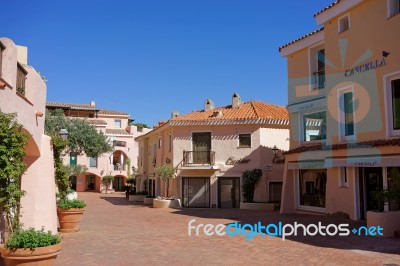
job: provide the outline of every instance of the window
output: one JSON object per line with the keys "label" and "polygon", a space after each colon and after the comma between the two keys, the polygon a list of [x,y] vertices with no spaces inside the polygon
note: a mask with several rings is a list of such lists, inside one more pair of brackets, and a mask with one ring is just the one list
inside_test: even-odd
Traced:
{"label": "window", "polygon": [[75,153],[71,153],[70,156],[70,166],[76,166],[77,164],[77,155]]}
{"label": "window", "polygon": [[339,97],[340,127],[339,125],[340,131],[340,136],[345,136],[345,137],[354,135],[354,121],[353,96],[353,92],[351,91],[347,91],[343,93],[339,96]]}
{"label": "window", "polygon": [[391,17],[400,13],[400,0],[388,0],[388,17]]}
{"label": "window", "polygon": [[162,145],[162,138],[159,138],[158,141],[158,149],[160,149]]}
{"label": "window", "polygon": [[3,44],[0,42],[0,78],[2,75],[2,62],[3,52],[5,48]]}
{"label": "window", "polygon": [[325,140],[326,138],[326,111],[323,111],[319,112],[303,115],[303,139],[304,141]]}
{"label": "window", "polygon": [[343,32],[348,30],[350,26],[350,20],[349,15],[345,15],[347,16],[344,16],[340,18],[339,18],[338,22],[338,26],[339,30],[338,28],[339,33]]}
{"label": "window", "polygon": [[317,45],[319,46],[310,48],[309,52],[310,60],[310,84],[312,85],[312,89],[322,89],[324,88],[326,83],[325,72],[325,50],[323,45]]}
{"label": "window", "polygon": [[117,119],[115,120],[114,121],[114,128],[121,128],[121,120]]}
{"label": "window", "polygon": [[305,206],[309,206],[316,207],[325,208],[325,203],[326,199],[325,197],[327,177],[326,173],[326,169],[306,169],[299,171],[299,180],[298,185],[299,197],[300,205]]}
{"label": "window", "polygon": [[169,138],[169,149],[168,149],[170,153],[172,150],[172,136],[170,133]]}
{"label": "window", "polygon": [[89,167],[91,167],[96,168],[97,166],[97,158],[93,157],[89,157]]}
{"label": "window", "polygon": [[251,147],[251,134],[239,134],[239,147]]}
{"label": "window", "polygon": [[269,182],[269,201],[272,202],[279,202],[281,201],[282,187],[283,182]]}
{"label": "window", "polygon": [[347,172],[347,167],[341,167],[340,170],[340,178],[339,187],[349,187]]}
{"label": "window", "polygon": [[18,63],[17,66],[17,83],[16,81],[17,92],[23,95],[25,95],[25,83],[27,72],[23,67],[22,65]]}
{"label": "window", "polygon": [[399,130],[400,128],[400,79],[396,79],[391,81],[391,94],[392,106],[393,130]]}
{"label": "window", "polygon": [[95,188],[95,176],[91,175],[87,175],[89,176],[86,176],[85,189],[88,190],[94,190]]}

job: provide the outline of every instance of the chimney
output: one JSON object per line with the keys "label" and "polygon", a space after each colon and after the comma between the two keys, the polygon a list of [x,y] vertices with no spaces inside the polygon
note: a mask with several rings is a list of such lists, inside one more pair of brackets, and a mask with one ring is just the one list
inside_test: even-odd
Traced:
{"label": "chimney", "polygon": [[95,101],[92,100],[90,103],[91,104],[89,105],[94,107],[95,105]]}
{"label": "chimney", "polygon": [[179,112],[175,111],[171,113],[171,119],[178,117],[180,114]]}
{"label": "chimney", "polygon": [[24,64],[27,65],[28,63],[28,48],[24,46],[17,46],[17,60],[20,64]]}
{"label": "chimney", "polygon": [[214,102],[212,100],[208,99],[207,99],[205,103],[205,105],[204,110],[207,111],[213,110],[215,107]]}
{"label": "chimney", "polygon": [[241,103],[241,99],[239,94],[235,92],[232,97],[232,108],[235,108],[239,107]]}

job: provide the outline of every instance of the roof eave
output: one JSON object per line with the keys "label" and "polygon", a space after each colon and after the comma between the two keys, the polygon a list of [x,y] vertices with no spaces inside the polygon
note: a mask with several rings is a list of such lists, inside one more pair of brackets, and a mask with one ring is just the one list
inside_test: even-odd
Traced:
{"label": "roof eave", "polygon": [[338,3],[326,9],[315,14],[314,16],[316,20],[318,25],[322,25],[324,24],[333,18],[338,16],[346,12],[350,9],[361,3],[365,1],[366,0],[352,0],[350,1],[341,1]]}
{"label": "roof eave", "polygon": [[296,52],[306,48],[323,41],[324,39],[324,30],[322,29],[317,32],[310,35],[301,39],[301,40],[294,42],[279,49],[281,57],[286,57]]}

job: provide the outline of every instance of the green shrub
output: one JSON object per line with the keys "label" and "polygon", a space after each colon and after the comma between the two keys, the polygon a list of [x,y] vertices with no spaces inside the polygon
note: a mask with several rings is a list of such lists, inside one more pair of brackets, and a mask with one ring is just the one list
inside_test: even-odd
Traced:
{"label": "green shrub", "polygon": [[58,207],[62,209],[82,208],[84,208],[86,207],[86,203],[84,201],[77,199],[72,200],[64,199],[63,199],[58,202]]}
{"label": "green shrub", "polygon": [[29,228],[28,230],[24,230],[20,229],[13,233],[4,246],[10,250],[19,249],[17,248],[30,249],[32,250],[38,247],[44,247],[54,245],[61,241],[61,237],[56,235],[52,235],[50,231],[45,232],[43,227],[41,230],[36,230],[33,228]]}
{"label": "green shrub", "polygon": [[243,183],[242,188],[243,192],[244,202],[253,202],[254,194],[254,190],[256,185],[258,181],[262,175],[262,170],[260,169],[255,169],[251,170],[248,170],[244,171],[242,175]]}

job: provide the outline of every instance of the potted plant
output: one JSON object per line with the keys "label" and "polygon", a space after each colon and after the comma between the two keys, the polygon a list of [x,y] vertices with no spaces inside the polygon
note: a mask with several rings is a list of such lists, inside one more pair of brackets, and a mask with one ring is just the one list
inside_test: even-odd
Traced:
{"label": "potted plant", "polygon": [[32,227],[27,230],[19,229],[12,234],[5,244],[4,247],[0,249],[1,255],[5,262],[6,266],[11,265],[21,265],[19,264],[28,265],[54,265],[56,257],[61,251],[61,236],[51,234],[51,232],[45,232],[43,227],[41,230],[36,230]]}
{"label": "potted plant", "polygon": [[[377,188],[376,190],[371,192],[371,198],[374,204],[374,210],[367,212],[367,227],[376,226],[380,226],[383,230],[383,237],[393,237],[396,230],[400,230],[400,212],[398,207],[393,208],[393,206],[399,202],[400,198],[400,191],[391,191],[384,189]],[[392,208],[388,205],[392,204]],[[385,210],[385,205],[387,206]]]}
{"label": "potted plant", "polygon": [[4,223],[0,228],[0,241],[6,245],[0,247],[0,252],[5,261],[6,265],[19,265],[21,257],[25,262],[32,258],[36,265],[42,265],[41,260],[47,261],[54,260],[61,250],[60,240],[59,236],[53,235],[49,232],[44,233],[44,229],[37,231],[33,229],[23,230],[20,221],[20,217],[21,197],[26,193],[20,188],[21,178],[27,167],[24,162],[25,152],[25,146],[27,142],[28,136],[23,130],[22,126],[17,123],[15,114],[5,114],[0,111],[0,149],[1,153],[0,160],[0,212],[2,215],[2,222]]}
{"label": "potted plant", "polygon": [[109,189],[111,185],[113,180],[114,180],[114,176],[110,175],[107,175],[102,178],[103,189],[104,188],[101,193],[105,193],[108,194],[110,192]]}
{"label": "potted plant", "polygon": [[181,206],[180,199],[176,199],[174,196],[170,197],[169,194],[170,179],[175,177],[175,168],[170,164],[163,164],[156,168],[156,172],[157,174],[161,179],[164,183],[165,193],[165,197],[159,197],[155,199],[153,199],[153,207],[156,208],[180,208]]}
{"label": "potted plant", "polygon": [[[79,221],[86,205],[83,201],[75,200],[68,200],[68,195],[71,191],[71,186],[69,178],[71,173],[71,169],[63,164],[63,155],[73,153],[78,155],[84,153],[90,157],[97,157],[103,153],[114,150],[111,144],[102,132],[98,132],[95,127],[84,120],[65,117],[63,110],[58,109],[53,112],[47,111],[45,123],[45,133],[52,137],[54,163],[56,184],[58,189],[58,207],[57,212],[59,216],[60,228],[60,232],[76,232],[80,230],[77,223],[74,228],[63,228],[63,225],[69,224],[70,219]],[[80,167],[76,172],[86,171],[84,168]],[[63,135],[59,134],[63,131]]]}
{"label": "potted plant", "polygon": [[126,198],[129,199],[129,195],[133,194],[135,186],[136,181],[134,177],[130,177],[132,178],[128,178],[125,186]]}
{"label": "potted plant", "polygon": [[71,233],[80,231],[79,225],[80,220],[81,221],[86,205],[84,201],[77,199],[72,200],[68,199],[59,199],[57,206],[57,212],[59,220],[60,228],[60,232],[67,233]]}

